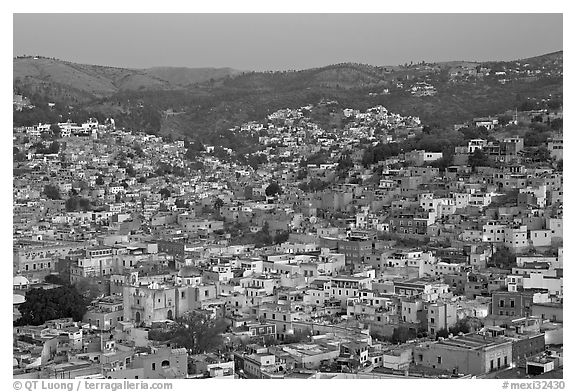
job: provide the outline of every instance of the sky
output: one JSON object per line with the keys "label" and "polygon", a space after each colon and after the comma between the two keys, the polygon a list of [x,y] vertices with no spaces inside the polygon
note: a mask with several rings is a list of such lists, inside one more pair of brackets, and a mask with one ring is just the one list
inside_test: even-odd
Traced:
{"label": "sky", "polygon": [[562,14],[280,14],[34,14],[19,14],[13,15],[13,55],[40,55],[81,63],[137,68],[158,66],[211,67],[229,67],[241,70],[279,70],[302,69],[344,62],[355,62],[376,65],[397,65],[412,61],[489,60],[513,60],[562,50]]}

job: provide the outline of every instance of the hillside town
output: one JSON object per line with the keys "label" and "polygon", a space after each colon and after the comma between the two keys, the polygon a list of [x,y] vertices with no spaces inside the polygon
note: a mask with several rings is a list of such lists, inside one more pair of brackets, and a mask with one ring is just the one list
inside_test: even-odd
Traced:
{"label": "hillside town", "polygon": [[[161,136],[117,127],[113,119],[86,118],[82,123],[65,122],[14,128],[13,239],[13,377],[28,379],[157,379],[188,378],[274,379],[413,378],[563,378],[563,171],[562,108],[509,110],[454,125],[450,133],[459,137],[451,146],[438,139],[443,130],[427,126],[418,117],[395,114],[380,105],[364,109],[340,107],[337,101],[324,100],[304,106],[274,111],[264,119],[237,124],[228,131],[235,136],[256,141],[253,150],[240,154],[232,148],[204,144],[198,139]],[[423,82],[411,85],[409,93],[425,98],[435,96],[434,86]],[[26,97],[14,96],[18,109],[30,104]],[[464,71],[454,69],[453,80],[464,77]]]}

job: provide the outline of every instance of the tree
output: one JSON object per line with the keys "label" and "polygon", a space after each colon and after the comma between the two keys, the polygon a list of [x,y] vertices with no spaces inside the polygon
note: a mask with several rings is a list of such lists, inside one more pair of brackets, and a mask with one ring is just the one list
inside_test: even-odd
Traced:
{"label": "tree", "polygon": [[135,144],[132,148],[133,148],[135,154],[139,157],[144,157],[144,153],[140,145],[139,144]]}
{"label": "tree", "polygon": [[132,164],[127,164],[126,167],[126,174],[130,177],[135,177],[136,173],[136,172]]}
{"label": "tree", "polygon": [[66,201],[65,205],[66,211],[70,212],[77,211],[78,209],[78,198],[76,197],[71,197]]}
{"label": "tree", "polygon": [[52,141],[48,149],[48,153],[51,154],[57,154],[60,150],[60,143],[56,141]]}
{"label": "tree", "polygon": [[524,134],[525,146],[529,147],[533,146],[537,146],[541,144],[546,143],[547,139],[551,137],[551,128],[547,124],[539,122],[530,123],[528,131]]}
{"label": "tree", "polygon": [[348,153],[343,153],[339,159],[338,163],[337,170],[339,173],[343,173],[348,172],[349,169],[353,167],[353,162]]}
{"label": "tree", "polygon": [[463,135],[465,140],[469,140],[476,139],[480,138],[485,139],[489,136],[489,133],[486,127],[482,126],[478,127],[468,127],[462,128],[457,131]]}
{"label": "tree", "polygon": [[56,124],[51,124],[50,129],[52,133],[53,137],[57,139],[61,137],[61,128]]}
{"label": "tree", "polygon": [[90,210],[91,206],[90,200],[89,200],[85,198],[80,198],[79,201],[79,207],[82,211],[86,211]]}
{"label": "tree", "polygon": [[504,269],[510,269],[516,265],[516,256],[506,247],[502,246],[497,249],[492,256],[491,260],[491,264]]}
{"label": "tree", "polygon": [[430,166],[439,169],[440,173],[443,173],[447,167],[449,167],[452,163],[453,157],[451,156],[443,156],[443,157],[430,163]]}
{"label": "tree", "polygon": [[181,199],[177,199],[175,202],[175,206],[178,208],[182,208],[185,209],[189,208],[189,203]]}
{"label": "tree", "polygon": [[558,131],[563,129],[563,119],[561,118],[555,118],[557,119],[553,119],[550,124],[551,129],[555,131]]}
{"label": "tree", "polygon": [[563,159],[561,159],[557,161],[556,166],[556,170],[560,172],[564,171],[563,170]]}
{"label": "tree", "polygon": [[504,206],[517,205],[518,201],[518,197],[519,191],[518,189],[514,189],[504,193],[503,195],[500,195],[494,198],[492,198],[492,203],[491,201],[490,207],[499,207]]}
{"label": "tree", "polygon": [[54,200],[59,200],[60,198],[60,193],[58,187],[55,186],[51,184],[47,184],[44,188],[43,192],[49,199]]}
{"label": "tree", "polygon": [[159,192],[162,197],[162,199],[166,199],[170,197],[171,195],[171,191],[166,188],[162,188]]}
{"label": "tree", "polygon": [[392,343],[396,344],[400,343],[404,343],[407,341],[416,337],[416,332],[404,326],[400,326],[396,328],[395,328],[392,335],[391,340]]}
{"label": "tree", "polygon": [[510,115],[505,114],[498,117],[498,124],[505,126],[506,125],[513,120],[513,117]]}
{"label": "tree", "polygon": [[98,297],[103,294],[98,284],[89,279],[83,279],[76,282],[75,287],[77,291],[81,294],[87,303],[89,303]]}
{"label": "tree", "polygon": [[550,110],[554,111],[558,111],[562,106],[562,101],[558,99],[551,99],[551,100],[547,102],[547,105]]}
{"label": "tree", "polygon": [[286,334],[284,339],[283,342],[284,344],[299,343],[305,343],[310,341],[310,338],[311,334],[310,330],[300,331],[302,330],[298,330],[291,334]]}
{"label": "tree", "polygon": [[41,288],[29,290],[25,296],[26,302],[20,305],[19,310],[22,316],[15,324],[18,325],[38,325],[42,324],[48,320],[70,317],[75,321],[81,321],[86,311],[87,302],[83,297],[73,286],[65,285],[63,286],[46,290]]}
{"label": "tree", "polygon": [[470,166],[474,171],[477,167],[486,166],[490,166],[490,161],[488,157],[482,150],[483,149],[476,149],[468,158],[468,166]]}
{"label": "tree", "polygon": [[193,354],[198,354],[206,352],[212,352],[223,346],[222,334],[227,330],[227,322],[222,318],[212,319],[209,315],[200,313],[190,313],[176,320],[175,324],[167,330],[152,329],[149,333],[149,339],[165,342],[167,341],[180,347],[184,347]]}
{"label": "tree", "polygon": [[204,146],[200,141],[196,140],[196,141],[189,143],[187,143],[187,149],[185,155],[186,158],[191,161],[195,161],[199,155],[199,154],[205,150]]}
{"label": "tree", "polygon": [[438,340],[441,338],[448,338],[449,336],[449,332],[447,329],[443,328],[436,331],[435,338],[436,336],[436,340]]}
{"label": "tree", "polygon": [[541,145],[536,149],[534,157],[537,161],[544,162],[548,161],[551,157],[550,152],[546,146],[542,145]]}
{"label": "tree", "polygon": [[536,103],[532,100],[526,100],[522,102],[518,108],[519,111],[530,111],[536,109]]}
{"label": "tree", "polygon": [[14,146],[13,149],[13,161],[16,162],[22,162],[26,160],[27,158],[26,154],[20,151],[18,147]]}
{"label": "tree", "polygon": [[46,283],[54,284],[59,285],[65,285],[69,284],[59,275],[51,274],[49,275],[47,275],[44,279]]}
{"label": "tree", "polygon": [[274,196],[282,193],[282,189],[281,188],[277,182],[271,182],[265,190],[265,194],[268,196]]}
{"label": "tree", "polygon": [[76,196],[72,196],[66,201],[65,205],[66,211],[71,212],[80,210],[83,211],[87,211],[90,209],[91,205],[89,200],[85,198],[83,198]]}
{"label": "tree", "polygon": [[224,201],[222,199],[218,198],[216,198],[216,200],[214,202],[214,209],[218,211],[224,206]]}
{"label": "tree", "polygon": [[464,333],[464,334],[468,333],[472,330],[476,330],[481,328],[481,325],[479,319],[472,317],[465,317],[465,318],[458,320],[455,325],[449,328],[449,332],[454,335],[458,335],[460,333]]}
{"label": "tree", "polygon": [[274,237],[274,243],[279,244],[283,243],[288,241],[289,236],[289,232],[284,230],[283,231],[279,231]]}

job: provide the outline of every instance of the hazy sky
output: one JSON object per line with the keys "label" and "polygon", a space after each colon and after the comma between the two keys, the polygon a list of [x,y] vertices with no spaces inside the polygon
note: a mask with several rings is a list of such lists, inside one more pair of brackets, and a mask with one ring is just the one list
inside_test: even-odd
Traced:
{"label": "hazy sky", "polygon": [[562,14],[14,14],[14,55],[41,55],[82,63],[141,68],[154,66],[227,67],[243,70],[272,70],[301,69],[343,62],[356,62],[377,65],[396,65],[412,61],[487,60],[510,60],[534,56],[563,49]]}

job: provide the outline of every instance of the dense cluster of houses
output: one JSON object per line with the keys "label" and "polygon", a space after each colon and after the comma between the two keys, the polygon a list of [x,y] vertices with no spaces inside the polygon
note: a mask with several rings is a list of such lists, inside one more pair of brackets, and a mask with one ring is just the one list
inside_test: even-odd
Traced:
{"label": "dense cluster of houses", "polygon": [[[344,109],[340,115],[347,120],[343,129],[324,130],[307,116],[312,106],[273,112],[264,123],[249,122],[231,131],[258,135],[259,151],[267,159],[256,168],[216,155],[211,145],[199,153],[200,171],[187,158],[185,141],[168,142],[161,137],[116,129],[112,121],[104,125],[92,119],[83,124],[58,123],[60,150],[50,155],[34,151],[38,143],[52,143],[45,135],[55,128],[47,125],[14,129],[14,144],[26,157],[15,165],[13,237],[14,317],[17,321],[28,289],[55,287],[45,279],[54,275],[88,292],[92,301],[82,320],[55,319],[40,325],[14,326],[14,378],[192,378],[196,377],[253,378],[340,378],[394,375],[401,377],[480,377],[517,368],[530,375],[562,369],[563,275],[562,174],[551,165],[525,161],[521,136],[493,141],[473,139],[456,149],[452,165],[441,171],[429,164],[442,158],[442,153],[413,150],[364,167],[358,148],[363,141],[393,143],[412,137],[421,130],[419,118],[393,115],[381,106],[366,110]],[[228,325],[219,352],[193,353],[175,344],[153,340],[150,330],[165,329],[190,312],[225,320]],[[467,160],[479,148],[498,165],[471,169]],[[562,159],[562,140],[560,135],[546,144],[554,160]],[[305,189],[301,185],[315,180],[327,185],[319,189]],[[343,145],[352,162],[342,170]]]}

